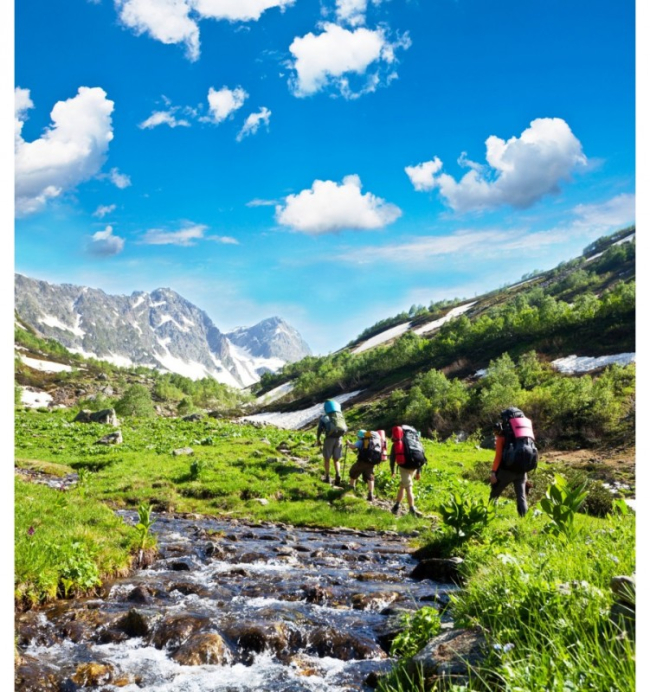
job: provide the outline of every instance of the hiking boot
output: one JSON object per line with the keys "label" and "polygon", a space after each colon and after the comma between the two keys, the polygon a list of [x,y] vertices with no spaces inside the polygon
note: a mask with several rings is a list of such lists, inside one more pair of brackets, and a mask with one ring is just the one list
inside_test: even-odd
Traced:
{"label": "hiking boot", "polygon": [[369,492],[367,496],[367,500],[370,502],[374,501],[374,497],[372,493]]}
{"label": "hiking boot", "polygon": [[411,506],[409,509],[409,513],[413,516],[417,518],[419,518],[423,517],[423,515],[415,506]]}
{"label": "hiking boot", "polygon": [[339,474],[338,473],[335,477],[334,484],[336,486],[341,486],[341,478]]}
{"label": "hiking boot", "polygon": [[397,516],[398,515],[400,506],[399,503],[395,503],[391,509],[391,512],[395,515]]}
{"label": "hiking boot", "polygon": [[329,485],[330,483],[331,485],[331,479],[329,475],[326,475],[324,479],[324,482]]}

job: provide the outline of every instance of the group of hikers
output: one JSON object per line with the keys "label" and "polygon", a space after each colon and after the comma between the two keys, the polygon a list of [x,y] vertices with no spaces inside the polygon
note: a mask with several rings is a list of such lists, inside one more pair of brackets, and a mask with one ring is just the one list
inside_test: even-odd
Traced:
{"label": "group of hikers", "polygon": [[[341,461],[347,448],[353,450],[357,456],[349,471],[349,483],[353,489],[360,477],[366,482],[368,490],[367,498],[371,503],[374,499],[375,466],[389,457],[392,477],[398,468],[400,476],[400,484],[391,512],[397,516],[403,499],[406,494],[410,514],[416,517],[423,516],[414,503],[413,482],[420,479],[421,470],[427,461],[420,433],[409,425],[393,426],[391,435],[392,447],[388,455],[385,431],[358,430],[356,442],[343,441],[348,429],[339,402],[329,399],[324,404],[324,412],[319,421],[316,436],[316,445],[321,447],[321,436],[324,436],[322,447],[326,483],[331,484],[331,462],[335,467],[334,485],[341,486]],[[527,475],[537,467],[538,455],[531,421],[517,407],[510,407],[501,412],[500,420],[495,424],[495,454],[489,480],[491,485],[490,500],[496,500],[511,483],[514,487],[518,514],[523,517],[528,509],[526,496],[530,486]]]}

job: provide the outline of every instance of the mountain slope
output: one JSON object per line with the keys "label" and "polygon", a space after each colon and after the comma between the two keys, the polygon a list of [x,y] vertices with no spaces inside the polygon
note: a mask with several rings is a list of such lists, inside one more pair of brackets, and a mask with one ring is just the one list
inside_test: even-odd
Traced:
{"label": "mountain slope", "polygon": [[[207,314],[171,289],[161,288],[151,292],[135,292],[129,296],[107,294],[101,290],[67,284],[56,285],[15,274],[15,307],[21,319],[44,336],[58,341],[72,352],[126,366],[141,365],[171,371],[194,379],[212,377],[223,383],[238,387],[248,386],[257,381],[262,373],[276,370],[290,360],[309,354],[309,349],[296,330],[277,318],[271,318],[249,329],[237,330],[234,342],[218,329]],[[284,348],[278,347],[274,338],[265,344],[265,336],[275,337],[269,331],[271,322],[275,331],[282,331]]]}

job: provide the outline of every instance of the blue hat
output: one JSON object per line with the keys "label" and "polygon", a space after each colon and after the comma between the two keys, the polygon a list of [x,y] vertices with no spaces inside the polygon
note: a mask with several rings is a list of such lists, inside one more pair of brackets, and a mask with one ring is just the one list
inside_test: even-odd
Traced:
{"label": "blue hat", "polygon": [[364,430],[359,430],[357,434],[357,437],[360,438],[364,438],[366,431]]}

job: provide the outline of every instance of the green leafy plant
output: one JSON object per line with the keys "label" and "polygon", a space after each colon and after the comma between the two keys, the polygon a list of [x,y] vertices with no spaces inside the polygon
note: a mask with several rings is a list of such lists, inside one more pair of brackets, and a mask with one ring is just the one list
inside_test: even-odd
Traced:
{"label": "green leafy plant", "polygon": [[439,612],[433,607],[426,606],[413,613],[405,613],[402,618],[402,624],[404,628],[394,639],[391,645],[391,655],[404,656],[411,656],[419,652],[428,642],[432,638],[440,633],[441,627]]}
{"label": "green leafy plant", "polygon": [[483,499],[476,499],[459,492],[452,492],[448,501],[439,505],[438,510],[445,525],[454,531],[456,539],[460,541],[479,536],[495,516],[495,505]]}
{"label": "green leafy plant", "polygon": [[572,486],[562,476],[556,475],[554,481],[547,489],[545,497],[540,501],[540,505],[545,514],[549,517],[550,521],[545,528],[546,532],[569,539],[575,535],[574,518],[587,496],[587,482]]}
{"label": "green leafy plant", "polygon": [[142,561],[142,554],[146,546],[149,535],[149,531],[155,520],[151,520],[152,505],[147,505],[143,503],[138,507],[138,513],[139,521],[135,527],[138,532],[140,541],[139,549],[140,553],[140,561]]}
{"label": "green leafy plant", "polygon": [[191,480],[197,480],[200,476],[206,465],[204,459],[196,458],[191,461],[190,465],[190,469],[189,473]]}

